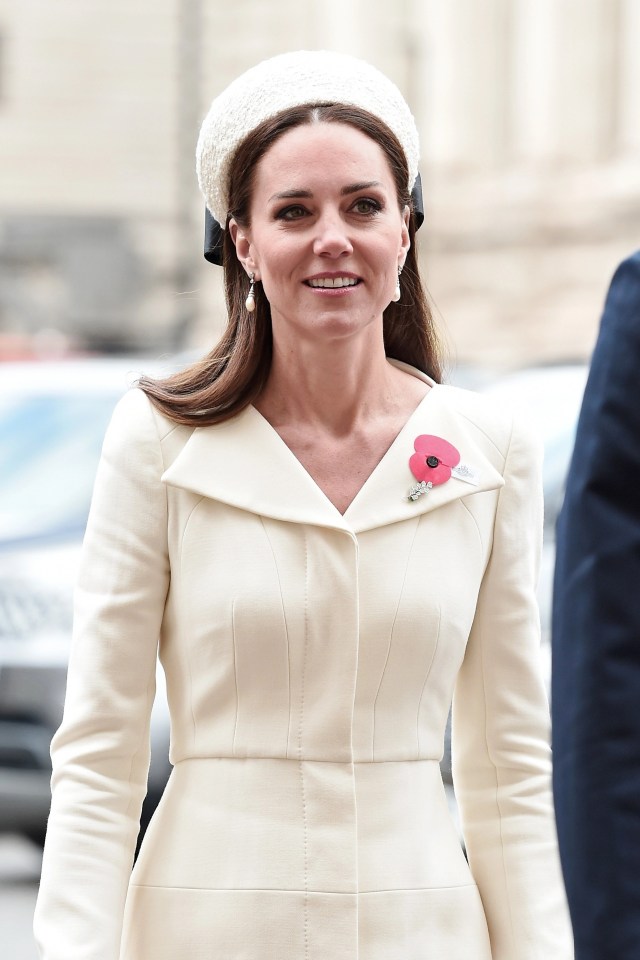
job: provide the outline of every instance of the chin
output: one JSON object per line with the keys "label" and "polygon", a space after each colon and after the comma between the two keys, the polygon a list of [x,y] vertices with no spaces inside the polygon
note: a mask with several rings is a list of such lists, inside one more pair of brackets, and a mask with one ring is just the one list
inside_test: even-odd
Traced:
{"label": "chin", "polygon": [[347,340],[369,331],[374,323],[375,318],[362,319],[344,314],[340,315],[326,315],[313,320],[310,330],[311,335],[321,334],[324,338],[328,337],[338,340]]}

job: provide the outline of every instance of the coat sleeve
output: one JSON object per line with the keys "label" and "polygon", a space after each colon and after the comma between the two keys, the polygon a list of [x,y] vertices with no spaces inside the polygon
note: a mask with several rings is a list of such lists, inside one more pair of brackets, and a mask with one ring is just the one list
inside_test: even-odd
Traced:
{"label": "coat sleeve", "polygon": [[521,424],[514,423],[505,462],[504,485],[497,496],[492,547],[478,597],[476,613],[455,690],[452,729],[453,776],[469,862],[483,902],[489,928],[493,960],[568,960],[573,957],[571,931],[559,864],[550,786],[549,710],[541,672],[539,619],[536,592],[542,534],[541,450]]}
{"label": "coat sleeve", "polygon": [[554,785],[561,855],[576,938],[576,953],[580,960],[636,960],[640,955],[640,395],[640,250],[621,264],[611,283],[586,386],[563,508],[558,522],[553,624],[553,677]]}
{"label": "coat sleeve", "polygon": [[155,690],[156,653],[169,579],[166,500],[160,478],[163,471],[155,415],[145,395],[134,389],[119,402],[108,430],[97,475],[75,597],[74,632],[63,721],[52,742],[52,800],[34,928],[42,960],[118,960],[123,912],[149,766],[149,721]]}

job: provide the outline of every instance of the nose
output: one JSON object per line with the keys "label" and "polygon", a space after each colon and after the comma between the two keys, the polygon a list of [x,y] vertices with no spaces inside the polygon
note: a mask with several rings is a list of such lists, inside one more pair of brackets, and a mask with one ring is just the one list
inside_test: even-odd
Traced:
{"label": "nose", "polygon": [[339,257],[350,254],[353,250],[352,244],[348,234],[347,226],[337,211],[325,211],[318,219],[316,225],[316,234],[313,244],[313,251],[317,256],[332,257]]}

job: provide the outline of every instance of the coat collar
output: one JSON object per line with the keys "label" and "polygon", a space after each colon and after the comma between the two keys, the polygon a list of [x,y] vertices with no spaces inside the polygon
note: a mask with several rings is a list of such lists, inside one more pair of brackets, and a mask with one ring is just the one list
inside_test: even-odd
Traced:
{"label": "coat collar", "polygon": [[[251,405],[232,419],[221,424],[195,429],[173,463],[162,476],[164,482],[254,513],[286,521],[330,527],[354,534],[424,514],[456,499],[503,486],[504,480],[477,439],[478,433],[452,400],[450,389],[430,382],[432,386],[343,515],[330,502],[270,424]],[[476,487],[454,477],[412,502],[408,498],[408,491],[415,482],[408,465],[416,436],[425,433],[441,436],[457,447],[464,462],[473,467],[479,481]]]}

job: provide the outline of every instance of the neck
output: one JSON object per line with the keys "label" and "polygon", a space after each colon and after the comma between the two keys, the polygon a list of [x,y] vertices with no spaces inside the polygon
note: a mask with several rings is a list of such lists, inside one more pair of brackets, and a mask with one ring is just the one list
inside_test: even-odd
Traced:
{"label": "neck", "polygon": [[356,425],[389,412],[398,402],[398,376],[403,376],[386,358],[381,336],[373,351],[370,338],[356,338],[356,342],[318,345],[301,342],[292,350],[286,350],[274,340],[272,367],[268,381],[256,405],[259,411],[276,427],[295,421],[319,428],[337,436],[351,432]]}

